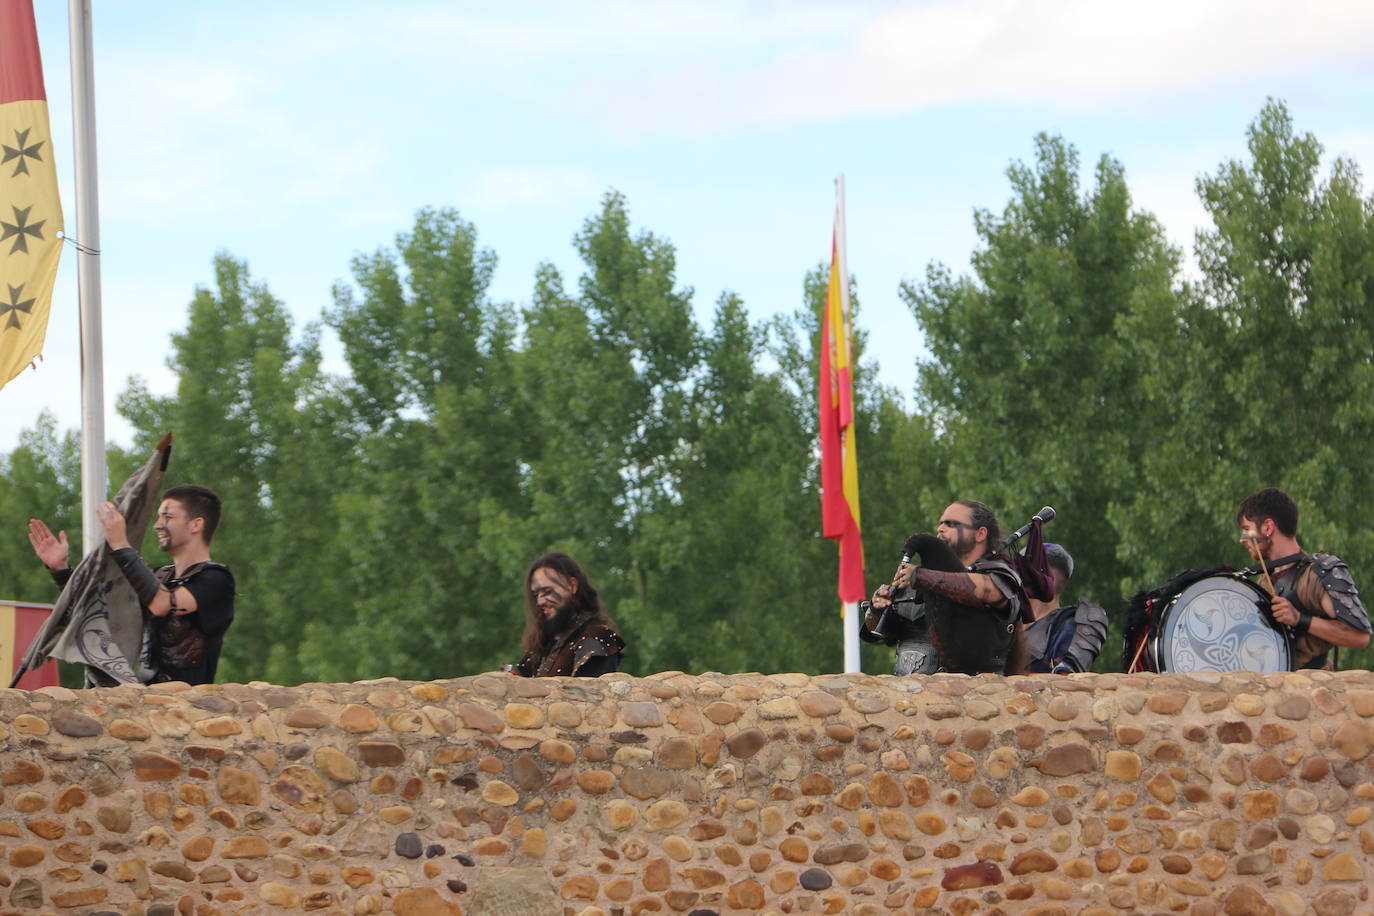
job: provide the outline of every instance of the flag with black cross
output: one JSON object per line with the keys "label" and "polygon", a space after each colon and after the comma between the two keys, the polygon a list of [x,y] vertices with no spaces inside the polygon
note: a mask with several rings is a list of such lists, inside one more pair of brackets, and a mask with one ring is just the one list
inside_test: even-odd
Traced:
{"label": "flag with black cross", "polygon": [[63,228],[39,50],[31,0],[0,0],[0,387],[4,386],[42,353],[52,292],[62,244],[59,234]]}

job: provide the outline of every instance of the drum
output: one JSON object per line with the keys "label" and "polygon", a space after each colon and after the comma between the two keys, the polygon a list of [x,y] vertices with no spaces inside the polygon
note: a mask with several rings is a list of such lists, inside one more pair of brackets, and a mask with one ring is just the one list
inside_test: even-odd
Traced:
{"label": "drum", "polygon": [[1294,656],[1288,631],[1272,622],[1268,609],[1269,597],[1266,592],[1243,577],[1233,574],[1216,574],[1193,582],[1172,598],[1161,600],[1153,619],[1147,649],[1156,672],[1233,671],[1275,672],[1292,670]]}

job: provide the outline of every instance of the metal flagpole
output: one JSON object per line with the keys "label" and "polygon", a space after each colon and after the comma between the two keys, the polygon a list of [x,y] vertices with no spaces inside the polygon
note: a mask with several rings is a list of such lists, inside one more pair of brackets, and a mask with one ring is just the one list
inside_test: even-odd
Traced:
{"label": "metal flagpole", "polygon": [[103,541],[103,532],[96,511],[107,495],[103,381],[103,353],[101,307],[100,251],[91,12],[90,0],[68,0],[73,113],[77,253],[82,379],[82,512],[83,552],[90,553]]}
{"label": "metal flagpole", "polygon": [[[836,243],[840,284],[841,306],[844,328],[844,339],[850,351],[851,379],[852,375],[852,346],[847,261],[847,247],[845,229],[845,194],[844,177],[841,173],[836,179]],[[844,669],[846,673],[861,673],[858,602],[844,602],[842,624],[844,639]],[[846,460],[852,460],[853,456],[846,456]]]}

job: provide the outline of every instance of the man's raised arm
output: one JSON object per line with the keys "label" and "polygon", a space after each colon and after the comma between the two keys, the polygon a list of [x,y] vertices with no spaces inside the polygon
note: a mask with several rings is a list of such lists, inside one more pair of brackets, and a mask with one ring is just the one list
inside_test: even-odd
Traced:
{"label": "man's raised arm", "polygon": [[991,576],[983,573],[955,572],[944,572],[921,567],[913,574],[913,583],[916,588],[943,596],[961,605],[1004,607],[1008,600]]}

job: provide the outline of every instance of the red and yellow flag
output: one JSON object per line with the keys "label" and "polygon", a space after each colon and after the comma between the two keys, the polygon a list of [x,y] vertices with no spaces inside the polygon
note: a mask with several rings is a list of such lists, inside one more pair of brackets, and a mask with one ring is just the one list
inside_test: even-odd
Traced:
{"label": "red and yellow flag", "polygon": [[62,244],[57,235],[63,228],[38,44],[31,0],[0,0],[0,387],[9,382],[41,353],[47,325],[51,296]]}
{"label": "red and yellow flag", "polygon": [[[52,605],[30,604],[0,600],[0,687],[8,687],[15,671],[21,666],[26,651],[52,610]],[[16,686],[20,689],[34,690],[44,686],[54,686],[59,684],[58,662],[49,660],[37,668],[27,672]]]}
{"label": "red and yellow flag", "polygon": [[859,601],[865,596],[854,425],[851,331],[848,284],[843,265],[842,211],[837,207],[835,232],[832,238],[832,260],[821,334],[819,394],[819,424],[821,444],[822,529],[824,537],[838,541],[839,553],[838,597],[844,602]]}

